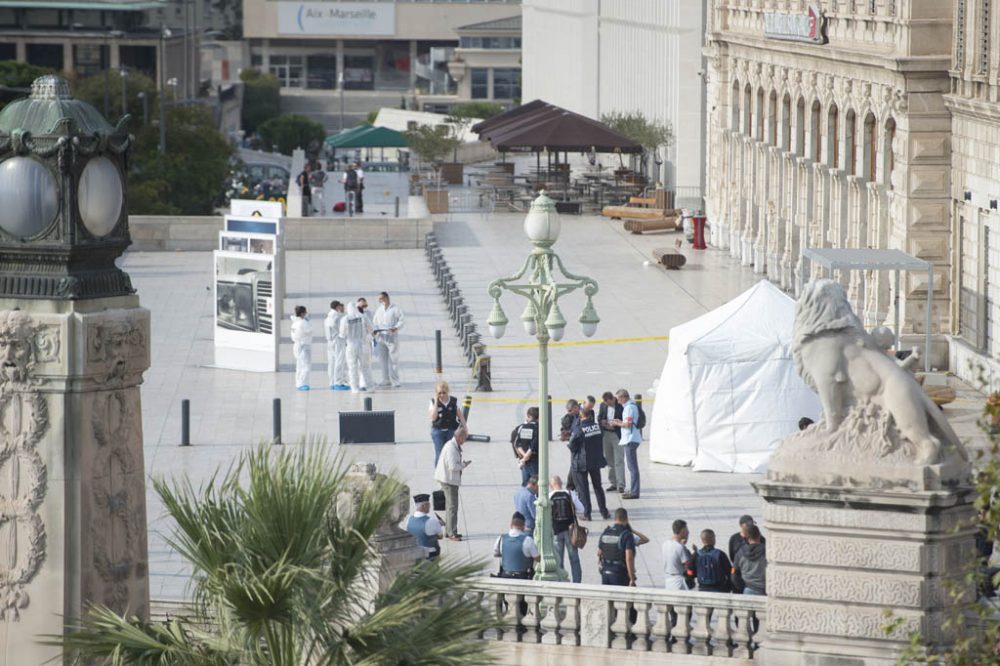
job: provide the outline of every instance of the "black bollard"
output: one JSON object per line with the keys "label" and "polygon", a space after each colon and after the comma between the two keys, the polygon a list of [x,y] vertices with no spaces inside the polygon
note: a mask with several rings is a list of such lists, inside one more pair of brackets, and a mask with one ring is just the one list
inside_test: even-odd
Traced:
{"label": "black bollard", "polygon": [[436,361],[435,372],[439,374],[443,373],[442,352],[442,337],[441,330],[436,330],[435,333]]}
{"label": "black bollard", "polygon": [[282,440],[281,407],[281,402],[280,398],[274,398],[272,404],[273,426],[273,430],[272,445],[282,445]]}
{"label": "black bollard", "polygon": [[395,199],[395,217],[397,218],[399,217],[400,209],[400,201],[398,196],[396,196]]}
{"label": "black bollard", "polygon": [[470,395],[466,395],[463,400],[462,410],[463,418],[467,421],[472,402],[472,398]]}
{"label": "black bollard", "polygon": [[181,402],[181,441],[180,446],[190,446],[190,401],[184,398]]}
{"label": "black bollard", "polygon": [[373,411],[373,402],[371,397],[364,397],[364,411],[369,412]]}
{"label": "black bollard", "polygon": [[546,396],[548,399],[545,407],[547,410],[549,426],[549,441],[553,441],[554,423],[552,419],[552,399],[551,395]]}

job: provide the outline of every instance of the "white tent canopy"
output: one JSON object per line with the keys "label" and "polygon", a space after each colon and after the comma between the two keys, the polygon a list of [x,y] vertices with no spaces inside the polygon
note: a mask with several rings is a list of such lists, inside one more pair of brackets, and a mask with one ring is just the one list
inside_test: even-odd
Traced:
{"label": "white tent canopy", "polygon": [[771,453],[785,436],[795,431],[801,416],[817,419],[821,408],[818,397],[798,376],[790,353],[795,309],[795,301],[765,279],[723,306],[670,330],[668,356],[660,378],[650,425],[650,457],[653,461],[677,465],[692,465],[695,471],[764,472]]}

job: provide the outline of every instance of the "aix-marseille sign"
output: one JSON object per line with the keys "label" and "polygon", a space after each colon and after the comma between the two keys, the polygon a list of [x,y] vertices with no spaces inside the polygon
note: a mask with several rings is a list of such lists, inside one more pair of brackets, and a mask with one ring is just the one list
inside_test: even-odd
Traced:
{"label": "aix-marseille sign", "polygon": [[764,17],[764,33],[766,37],[774,39],[822,44],[827,41],[824,31],[825,25],[825,18],[816,3],[810,3],[804,13],[800,12],[791,13],[783,12],[765,12]]}
{"label": "aix-marseille sign", "polygon": [[352,36],[356,35],[375,36],[393,36],[395,32],[395,3],[363,2],[278,2],[278,34],[290,35]]}

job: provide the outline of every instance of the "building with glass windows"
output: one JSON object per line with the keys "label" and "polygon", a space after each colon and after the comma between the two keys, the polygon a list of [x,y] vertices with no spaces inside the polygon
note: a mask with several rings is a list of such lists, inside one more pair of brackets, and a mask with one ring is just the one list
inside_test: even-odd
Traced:
{"label": "building with glass windows", "polygon": [[[244,0],[244,36],[248,41],[251,66],[276,75],[286,90],[336,90],[341,77],[346,90],[404,91],[434,95],[454,95],[458,87],[449,73],[449,62],[460,45],[459,29],[520,15],[520,0],[390,0],[363,2],[342,2],[335,0],[296,2],[285,0]],[[467,36],[471,40],[468,52],[493,51],[494,45],[484,46],[483,38],[493,39],[488,30],[472,31]],[[505,81],[512,78],[501,72],[498,77],[498,91],[512,95],[514,83],[505,86]],[[486,76],[488,87],[493,75],[488,72]]]}

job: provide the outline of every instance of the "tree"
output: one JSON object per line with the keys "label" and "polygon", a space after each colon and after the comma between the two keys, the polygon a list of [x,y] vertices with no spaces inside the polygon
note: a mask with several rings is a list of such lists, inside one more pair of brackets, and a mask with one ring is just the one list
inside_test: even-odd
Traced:
{"label": "tree", "polygon": [[653,151],[660,147],[670,146],[673,142],[673,132],[670,123],[647,119],[641,112],[613,112],[602,115],[601,121],[611,129],[638,143],[648,151]]}
{"label": "tree", "polygon": [[280,83],[276,76],[264,74],[252,69],[244,69],[239,75],[245,86],[242,107],[242,128],[248,132],[256,131],[259,125],[268,120],[280,116]]}
{"label": "tree", "polygon": [[[480,567],[450,562],[416,564],[371,601],[369,564],[373,534],[397,504],[402,484],[391,476],[362,489],[346,487],[343,458],[331,458],[321,446],[303,446],[277,453],[268,445],[242,455],[234,468],[195,491],[188,482],[153,482],[177,528],[171,544],[193,567],[193,613],[153,623],[118,615],[104,607],[93,608],[78,627],[60,641],[82,664],[100,658],[115,664],[290,666],[367,664],[462,665],[489,662],[483,643],[468,639],[491,625],[483,606],[465,592],[468,580]],[[345,491],[354,493],[358,504],[348,517],[336,510]]]}
{"label": "tree", "polygon": [[433,166],[438,181],[440,181],[440,168],[443,161],[448,154],[454,152],[461,143],[461,140],[457,138],[452,125],[418,125],[405,133],[409,148]]}
{"label": "tree", "polygon": [[167,106],[166,115],[166,155],[159,154],[159,127],[153,123],[138,130],[129,177],[129,214],[178,215],[205,215],[212,214],[230,168],[233,149],[217,129],[210,109],[202,105]]}
{"label": "tree", "polygon": [[289,114],[267,120],[258,126],[258,132],[264,145],[273,147],[277,152],[289,155],[297,148],[302,148],[311,153],[315,153],[326,137],[326,131],[321,124],[301,115]]}
{"label": "tree", "polygon": [[[6,60],[8,61],[0,61],[0,111],[7,104],[16,99],[27,96],[28,92],[33,81],[41,76],[53,73],[52,70],[16,61]],[[6,88],[13,88],[16,90],[6,90]]]}
{"label": "tree", "polygon": [[[967,594],[970,589],[981,590],[1000,584],[1000,575],[981,559],[978,549],[954,578],[945,580],[946,591],[951,601],[944,615],[942,629],[953,632],[956,637],[954,645],[944,648],[928,646],[920,632],[910,633],[908,646],[901,654],[897,662],[898,666],[906,666],[917,663],[941,666],[983,666],[989,664],[1000,664],[1000,617],[996,613],[996,607],[981,600],[971,604]],[[973,466],[976,471],[974,501],[979,539],[991,547],[1000,537],[1000,447],[1000,435],[997,428],[1000,423],[1000,393],[994,392],[989,395],[979,425],[989,436],[990,445],[987,451],[980,450],[976,452]],[[898,630],[905,620],[887,611],[883,631],[888,635]],[[975,631],[975,625],[980,627],[982,631]]]}
{"label": "tree", "polygon": [[115,124],[124,113],[121,102],[121,94],[123,82],[126,87],[127,111],[132,117],[131,127],[136,128],[143,123],[143,104],[140,92],[147,97],[146,103],[150,113],[150,122],[154,122],[158,116],[158,92],[156,82],[151,78],[139,72],[130,72],[123,78],[118,70],[110,70],[106,80],[104,73],[80,79],[74,87],[74,97],[90,104],[100,111],[104,110],[105,84],[108,90],[109,110],[109,122]]}

